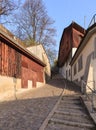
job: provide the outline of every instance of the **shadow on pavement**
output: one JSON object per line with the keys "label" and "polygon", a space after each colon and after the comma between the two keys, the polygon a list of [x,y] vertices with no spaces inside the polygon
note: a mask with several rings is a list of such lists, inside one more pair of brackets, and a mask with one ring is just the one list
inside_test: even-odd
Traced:
{"label": "shadow on pavement", "polygon": [[12,101],[2,102],[0,104],[0,130],[34,130],[38,130],[41,125],[58,100],[60,95],[64,88],[69,91],[72,91],[79,92],[79,88],[71,82],[68,81],[64,79],[59,75],[57,75],[51,79],[46,85],[40,88],[26,92],[19,97],[19,99],[17,96],[17,100]]}
{"label": "shadow on pavement", "polygon": [[0,130],[32,130],[30,129],[34,130],[38,130],[41,125],[52,109],[57,101],[59,97],[54,96],[54,97],[37,98],[33,99],[27,99],[11,101],[0,103]]}
{"label": "shadow on pavement", "polygon": [[48,83],[49,84],[59,88],[67,89],[67,90],[76,92],[77,93],[81,93],[81,87],[72,82],[65,79],[59,74],[55,75]]}

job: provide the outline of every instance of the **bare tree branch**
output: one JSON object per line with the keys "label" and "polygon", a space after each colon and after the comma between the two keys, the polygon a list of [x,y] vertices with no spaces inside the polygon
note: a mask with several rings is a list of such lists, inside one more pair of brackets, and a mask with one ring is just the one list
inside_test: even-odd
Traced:
{"label": "bare tree branch", "polygon": [[16,7],[14,3],[10,0],[0,0],[0,16],[3,15],[9,15],[15,8],[16,10]]}
{"label": "bare tree branch", "polygon": [[[48,16],[47,11],[42,0],[25,0],[25,1],[21,7],[20,5],[19,11],[15,11],[12,16],[13,16],[13,20],[12,20],[14,24],[16,30],[14,30],[15,34],[21,39],[27,43],[25,44],[33,44],[38,43],[38,42],[43,44],[46,50],[50,48],[50,51],[53,49],[51,48],[55,43],[54,37],[56,33],[56,31],[54,27],[53,28],[54,21]],[[13,11],[15,7],[12,1],[13,0],[0,0],[0,15],[5,15],[3,16],[10,14],[12,10]],[[51,54],[53,54],[52,52]]]}

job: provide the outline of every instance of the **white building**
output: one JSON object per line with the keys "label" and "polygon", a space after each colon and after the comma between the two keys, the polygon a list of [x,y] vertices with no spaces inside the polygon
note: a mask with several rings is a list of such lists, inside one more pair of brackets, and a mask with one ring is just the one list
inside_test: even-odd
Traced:
{"label": "white building", "polygon": [[[79,46],[73,58],[72,59],[71,63],[72,81],[73,81],[79,85],[81,86],[81,81],[82,79],[85,83],[86,81],[86,84],[92,88],[94,88],[94,86],[96,90],[96,25],[96,24],[93,24],[92,26],[87,29],[86,33]],[[86,90],[86,86],[85,84],[85,88]]]}

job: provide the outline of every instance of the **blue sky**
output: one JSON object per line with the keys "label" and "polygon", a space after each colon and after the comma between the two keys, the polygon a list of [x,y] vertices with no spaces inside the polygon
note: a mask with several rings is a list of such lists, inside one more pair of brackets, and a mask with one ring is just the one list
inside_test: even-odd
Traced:
{"label": "blue sky", "polygon": [[87,28],[93,16],[96,12],[96,0],[43,0],[49,16],[50,17],[54,20],[55,20],[55,24],[54,25],[57,31],[56,41],[56,45],[57,45],[56,49],[58,52],[60,40],[62,35],[63,29],[66,27],[73,21],[77,22],[77,23],[83,27],[84,27],[84,17],[85,19],[85,28]]}

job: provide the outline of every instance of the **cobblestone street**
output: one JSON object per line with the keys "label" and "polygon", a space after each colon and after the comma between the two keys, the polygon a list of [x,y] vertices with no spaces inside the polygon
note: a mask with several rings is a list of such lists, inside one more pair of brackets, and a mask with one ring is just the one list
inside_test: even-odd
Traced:
{"label": "cobblestone street", "polygon": [[[32,89],[25,91],[25,90],[22,92],[16,92],[16,97],[8,97],[7,101],[1,102],[0,103],[0,130],[40,130],[44,130],[40,128],[42,128],[44,123],[50,114],[54,109],[54,108],[60,99],[63,93],[64,95],[62,96],[68,96],[68,95],[73,97],[76,94],[80,94],[80,90],[77,86],[70,82],[67,82],[67,80],[65,80],[59,75],[58,77],[58,75],[52,79],[49,83],[41,87]],[[69,130],[67,127],[63,126],[63,128],[65,128]],[[64,106],[65,105],[61,106],[59,107],[64,107]],[[49,127],[48,130],[51,130]],[[65,106],[64,110],[65,110],[66,106]],[[74,108],[76,107],[77,110],[77,108],[75,105]],[[57,112],[56,110],[55,114]],[[94,115],[96,114],[95,112]],[[53,119],[52,121],[54,122]],[[63,116],[62,118],[64,118]],[[53,125],[51,126],[53,127]],[[56,126],[54,128],[55,129]],[[77,129],[79,130],[79,128]],[[60,128],[59,130],[61,130]],[[69,117],[68,118],[69,120]],[[69,122],[70,124],[70,121]],[[71,127],[70,128],[71,130]],[[56,129],[57,130],[57,127]]]}
{"label": "cobblestone street", "polygon": [[54,106],[63,90],[64,86],[64,80],[61,79],[61,80],[54,79],[49,82],[49,83],[42,87],[27,91],[28,92],[24,92],[21,94],[17,94],[17,100],[11,99],[12,101],[1,102],[0,105],[0,130],[38,130],[39,128]]}

